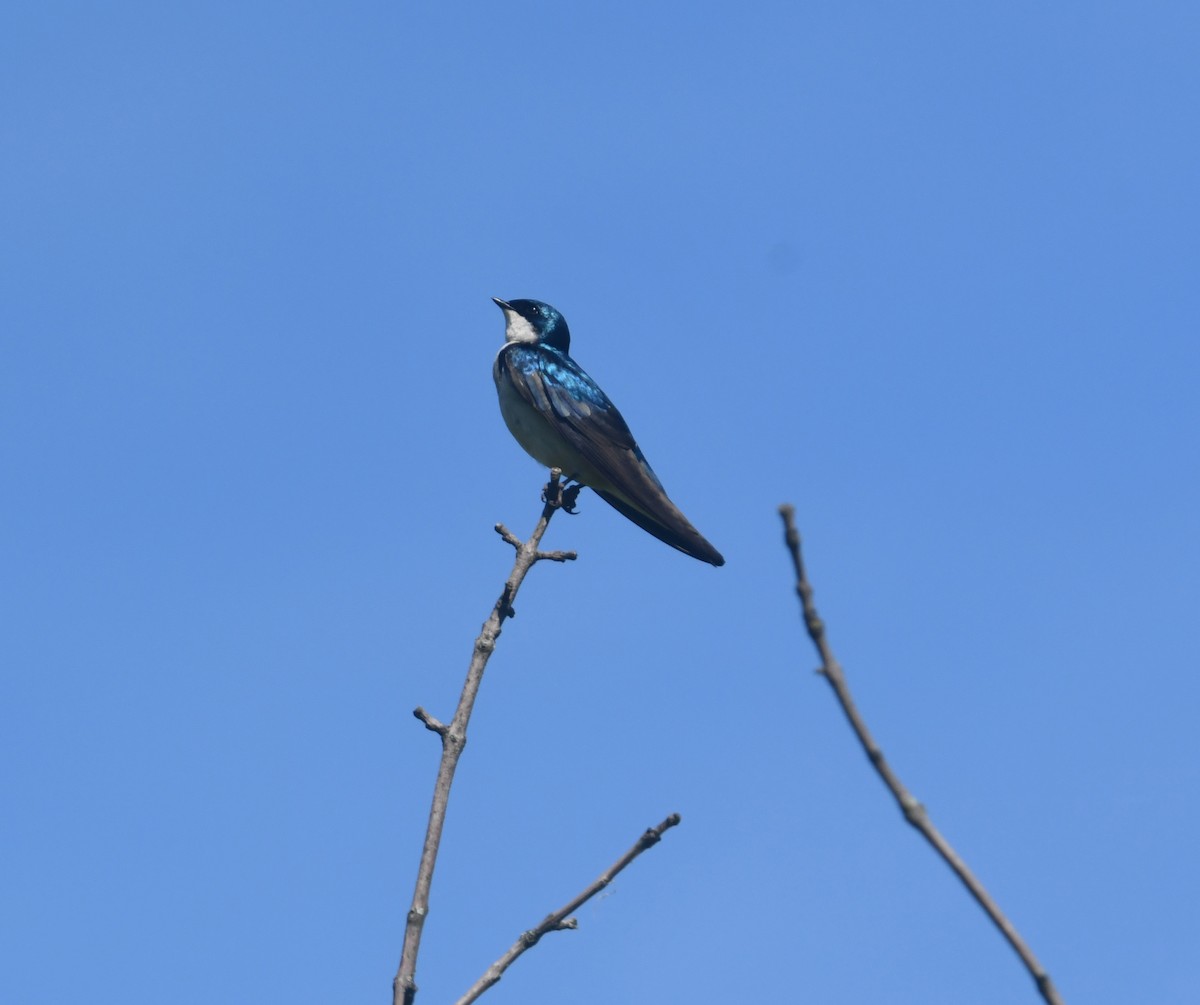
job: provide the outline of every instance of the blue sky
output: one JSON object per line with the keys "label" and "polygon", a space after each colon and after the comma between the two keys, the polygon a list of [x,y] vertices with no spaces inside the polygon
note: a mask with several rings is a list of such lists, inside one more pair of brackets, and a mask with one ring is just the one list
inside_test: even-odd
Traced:
{"label": "blue sky", "polygon": [[489,374],[504,327],[490,296],[543,298],[570,320],[575,357],[617,402],[673,498],[729,561],[717,570],[672,552],[585,492],[579,517],[556,517],[546,546],[579,550],[578,563],[535,569],[489,668],[456,784],[418,974],[422,1002],[453,1001],[514,938],[593,879],[647,826],[678,810],[684,822],[579,915],[580,931],[549,936],[486,996],[493,1003],[698,1000],[936,1003],[1036,1001],[1018,961],[897,812],[852,740],[803,640],[775,506],[795,503],[819,604],[863,712],[894,766],[1034,946],[1068,1002],[1191,1001],[1200,985],[1195,745],[1200,476],[1197,460],[1200,13],[1184,3],[730,4],[21,4],[0,14],[0,466],[0,582],[5,618],[0,724],[2,1000],[123,1002],[389,1001],[438,750],[409,710],[451,716],[473,640],[512,563],[492,524],[529,533],[544,475],[504,430]]}

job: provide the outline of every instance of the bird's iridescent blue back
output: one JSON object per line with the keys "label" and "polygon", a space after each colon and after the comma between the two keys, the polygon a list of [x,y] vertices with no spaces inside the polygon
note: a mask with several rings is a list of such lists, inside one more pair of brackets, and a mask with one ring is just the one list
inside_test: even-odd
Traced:
{"label": "bird's iridescent blue back", "polygon": [[[587,403],[591,407],[601,409],[619,415],[611,401],[595,381],[568,355],[551,346],[543,344],[509,343],[501,350],[514,368],[527,375],[537,372],[554,385],[559,386],[572,397]],[[624,425],[622,417],[619,422]]]}

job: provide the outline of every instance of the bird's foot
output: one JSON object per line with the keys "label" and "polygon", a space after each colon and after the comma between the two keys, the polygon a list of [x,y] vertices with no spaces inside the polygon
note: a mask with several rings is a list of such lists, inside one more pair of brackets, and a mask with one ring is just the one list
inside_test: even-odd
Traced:
{"label": "bird's foot", "polygon": [[584,486],[580,483],[569,477],[560,483],[557,476],[557,469],[552,469],[552,478],[543,488],[541,498],[544,503],[556,509],[561,509],[572,516],[577,514],[576,506],[579,493]]}
{"label": "bird's foot", "polygon": [[584,486],[581,482],[575,482],[574,484],[564,485],[561,491],[561,507],[568,515],[577,515],[578,511],[576,507],[579,494]]}

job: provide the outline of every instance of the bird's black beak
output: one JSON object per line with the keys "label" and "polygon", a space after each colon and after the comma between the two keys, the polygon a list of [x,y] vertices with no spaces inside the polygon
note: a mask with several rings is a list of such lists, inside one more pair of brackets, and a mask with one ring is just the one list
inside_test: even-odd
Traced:
{"label": "bird's black beak", "polygon": [[492,299],[495,304],[503,310],[510,310],[512,309],[510,304],[502,299],[493,297]]}

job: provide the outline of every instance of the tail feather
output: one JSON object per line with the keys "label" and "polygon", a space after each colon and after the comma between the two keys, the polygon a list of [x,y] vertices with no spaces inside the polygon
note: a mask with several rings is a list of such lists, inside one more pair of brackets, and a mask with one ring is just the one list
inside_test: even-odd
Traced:
{"label": "tail feather", "polygon": [[724,565],[725,561],[722,555],[680,514],[671,527],[635,508],[621,498],[605,490],[595,489],[598,495],[631,521],[663,542],[692,557],[718,567]]}

